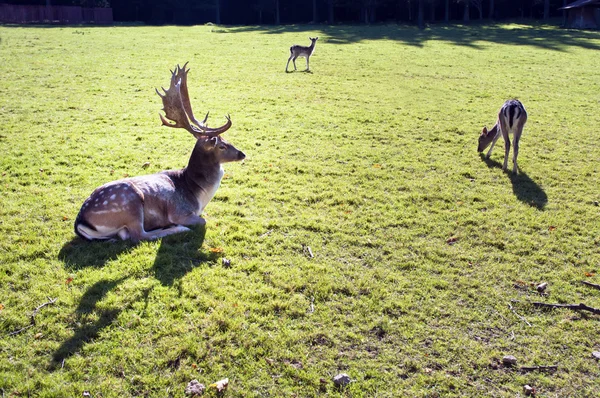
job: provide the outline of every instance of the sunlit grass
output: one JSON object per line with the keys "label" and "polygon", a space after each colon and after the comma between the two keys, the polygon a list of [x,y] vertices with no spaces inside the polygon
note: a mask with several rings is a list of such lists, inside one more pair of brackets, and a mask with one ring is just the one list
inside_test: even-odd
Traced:
{"label": "sunlit grass", "polygon": [[[514,25],[433,28],[423,31],[399,26],[185,27],[0,27],[0,359],[0,392],[5,396],[104,396],[180,396],[192,378],[207,385],[227,376],[231,381],[227,396],[447,396],[518,396],[527,383],[544,396],[596,396],[599,367],[590,352],[600,350],[597,339],[598,317],[564,310],[543,311],[526,304],[532,300],[600,306],[599,294],[579,282],[596,282],[600,258],[600,195],[598,134],[600,95],[600,33]],[[206,210],[207,228],[153,242],[86,243],[75,237],[72,223],[84,199],[98,186],[114,179],[185,166],[194,142],[187,132],[159,127],[160,100],[153,89],[169,84],[169,68],[190,61],[190,93],[197,116],[209,111],[213,127],[230,114],[234,125],[224,136],[248,156],[244,163],[227,164],[223,184]],[[503,101],[518,96],[529,112],[519,155],[520,176],[502,173],[502,144],[487,163],[476,153],[477,137],[484,123],[490,128]],[[308,36],[320,36],[309,72],[284,72],[291,44],[308,44]],[[560,365],[557,373],[524,373],[497,365],[508,354],[518,357],[519,365]],[[513,286],[518,282],[549,282],[547,298]],[[330,379],[343,371],[354,380],[346,390],[336,391]],[[57,301],[40,309],[31,322],[32,311],[55,297]]]}

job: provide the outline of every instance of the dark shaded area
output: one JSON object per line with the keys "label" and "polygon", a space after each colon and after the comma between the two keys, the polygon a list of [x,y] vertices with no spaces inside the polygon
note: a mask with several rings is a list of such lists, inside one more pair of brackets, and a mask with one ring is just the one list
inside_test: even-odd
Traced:
{"label": "dark shaded area", "polygon": [[[518,174],[513,174],[510,168],[506,173],[512,184],[513,192],[518,200],[540,210],[544,210],[545,207],[548,201],[548,197],[542,188],[525,173],[520,169]],[[502,169],[503,165],[499,162],[486,158],[484,154],[480,153],[481,158],[489,168],[497,168]]]}
{"label": "dark shaded area", "polygon": [[424,22],[455,21],[467,22],[471,20],[524,18],[541,19],[547,20],[552,17],[562,17],[563,13],[559,8],[565,5],[564,0],[518,0],[486,1],[475,0],[465,1],[422,1],[358,0],[5,0],[1,2],[19,5],[105,7],[112,8],[115,21],[131,22],[136,21],[153,24],[169,24],[188,25],[209,23],[236,25],[265,24],[325,23],[332,25],[339,23],[372,23],[406,22],[423,26]]}
{"label": "dark shaded area", "polygon": [[[529,24],[528,27],[509,30],[504,26],[496,24],[474,24],[469,26],[461,25],[441,25],[424,30],[420,30],[415,27],[382,25],[372,26],[356,25],[338,26],[315,25],[269,26],[242,26],[223,29],[220,33],[254,32],[267,35],[287,33],[298,33],[300,38],[306,36],[304,41],[308,42],[308,36],[315,35],[320,37],[320,43],[317,43],[317,51],[321,43],[332,44],[350,44],[363,41],[384,40],[396,41],[403,44],[419,47],[423,47],[426,42],[435,40],[444,41],[457,45],[479,49],[483,49],[480,42],[485,42],[537,47],[550,50],[563,51],[569,47],[577,47],[596,50],[600,50],[600,45],[591,41],[600,39],[599,32],[556,30],[539,30],[545,25],[539,24]],[[302,42],[297,44],[308,45]]]}

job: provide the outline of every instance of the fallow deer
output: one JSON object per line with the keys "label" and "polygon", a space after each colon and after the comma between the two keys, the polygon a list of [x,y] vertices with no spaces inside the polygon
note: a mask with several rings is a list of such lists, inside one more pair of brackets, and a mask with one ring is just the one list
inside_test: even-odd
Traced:
{"label": "fallow deer", "polygon": [[290,56],[287,62],[286,67],[286,72],[288,72],[288,68],[290,60],[293,60],[294,70],[297,70],[296,66],[295,61],[298,57],[305,57],[307,66],[306,71],[309,71],[309,59],[314,51],[318,37],[312,38],[308,37],[311,41],[311,45],[309,46],[294,45],[290,47]]}
{"label": "fallow deer", "polygon": [[98,239],[103,240],[119,237],[124,240],[129,239],[133,241],[157,239],[172,234],[191,230],[185,226],[204,225],[205,221],[200,215],[206,206],[216,193],[224,173],[222,163],[244,160],[245,155],[219,136],[232,126],[230,116],[222,127],[211,128],[206,125],[208,112],[203,122],[198,122],[193,115],[188,92],[186,63],[182,69],[179,65],[172,72],[170,86],[162,95],[157,89],[157,93],[162,99],[165,115],[159,114],[163,125],[174,128],[183,128],[192,134],[197,140],[187,166],[180,170],[169,170],[150,175],[128,178],[110,182],[97,188],[84,202],[76,219],[74,227],[77,235],[88,240]]}
{"label": "fallow deer", "polygon": [[504,103],[499,112],[497,122],[489,131],[484,127],[479,138],[478,152],[482,152],[491,144],[490,148],[485,157],[489,160],[494,146],[501,134],[505,143],[505,155],[504,159],[503,170],[507,171],[508,158],[511,144],[509,138],[509,134],[513,134],[513,173],[517,173],[518,169],[517,162],[519,147],[519,141],[525,124],[527,120],[527,113],[521,102],[517,100],[509,100]]}

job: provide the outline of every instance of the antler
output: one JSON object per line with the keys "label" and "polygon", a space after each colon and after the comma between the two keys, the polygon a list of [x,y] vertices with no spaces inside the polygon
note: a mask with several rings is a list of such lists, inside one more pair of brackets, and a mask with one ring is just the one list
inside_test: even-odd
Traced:
{"label": "antler", "polygon": [[[221,134],[226,131],[231,127],[232,123],[229,115],[226,116],[227,122],[222,126],[215,128],[209,128],[206,124],[208,117],[208,112],[202,122],[198,122],[195,118],[193,114],[190,102],[187,85],[187,75],[189,68],[186,71],[187,61],[182,68],[178,65],[172,73],[170,86],[168,90],[163,89],[164,95],[156,89],[157,94],[161,97],[164,107],[165,116],[159,115],[164,126],[175,128],[183,128],[198,138],[205,136],[213,137]],[[174,124],[168,122],[166,119],[173,120]]]}

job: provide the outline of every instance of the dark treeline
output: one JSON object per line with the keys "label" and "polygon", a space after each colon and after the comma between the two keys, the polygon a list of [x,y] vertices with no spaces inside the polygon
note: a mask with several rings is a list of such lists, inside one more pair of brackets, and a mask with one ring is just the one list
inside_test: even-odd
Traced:
{"label": "dark treeline", "polygon": [[557,9],[566,4],[566,0],[6,0],[2,2],[22,4],[81,5],[87,7],[112,7],[115,21],[137,21],[153,24],[198,24],[209,23],[243,25],[260,24],[326,23],[330,24],[349,23],[407,22],[422,25],[426,22],[444,22],[489,19],[498,20],[516,18],[546,19],[562,15]]}

